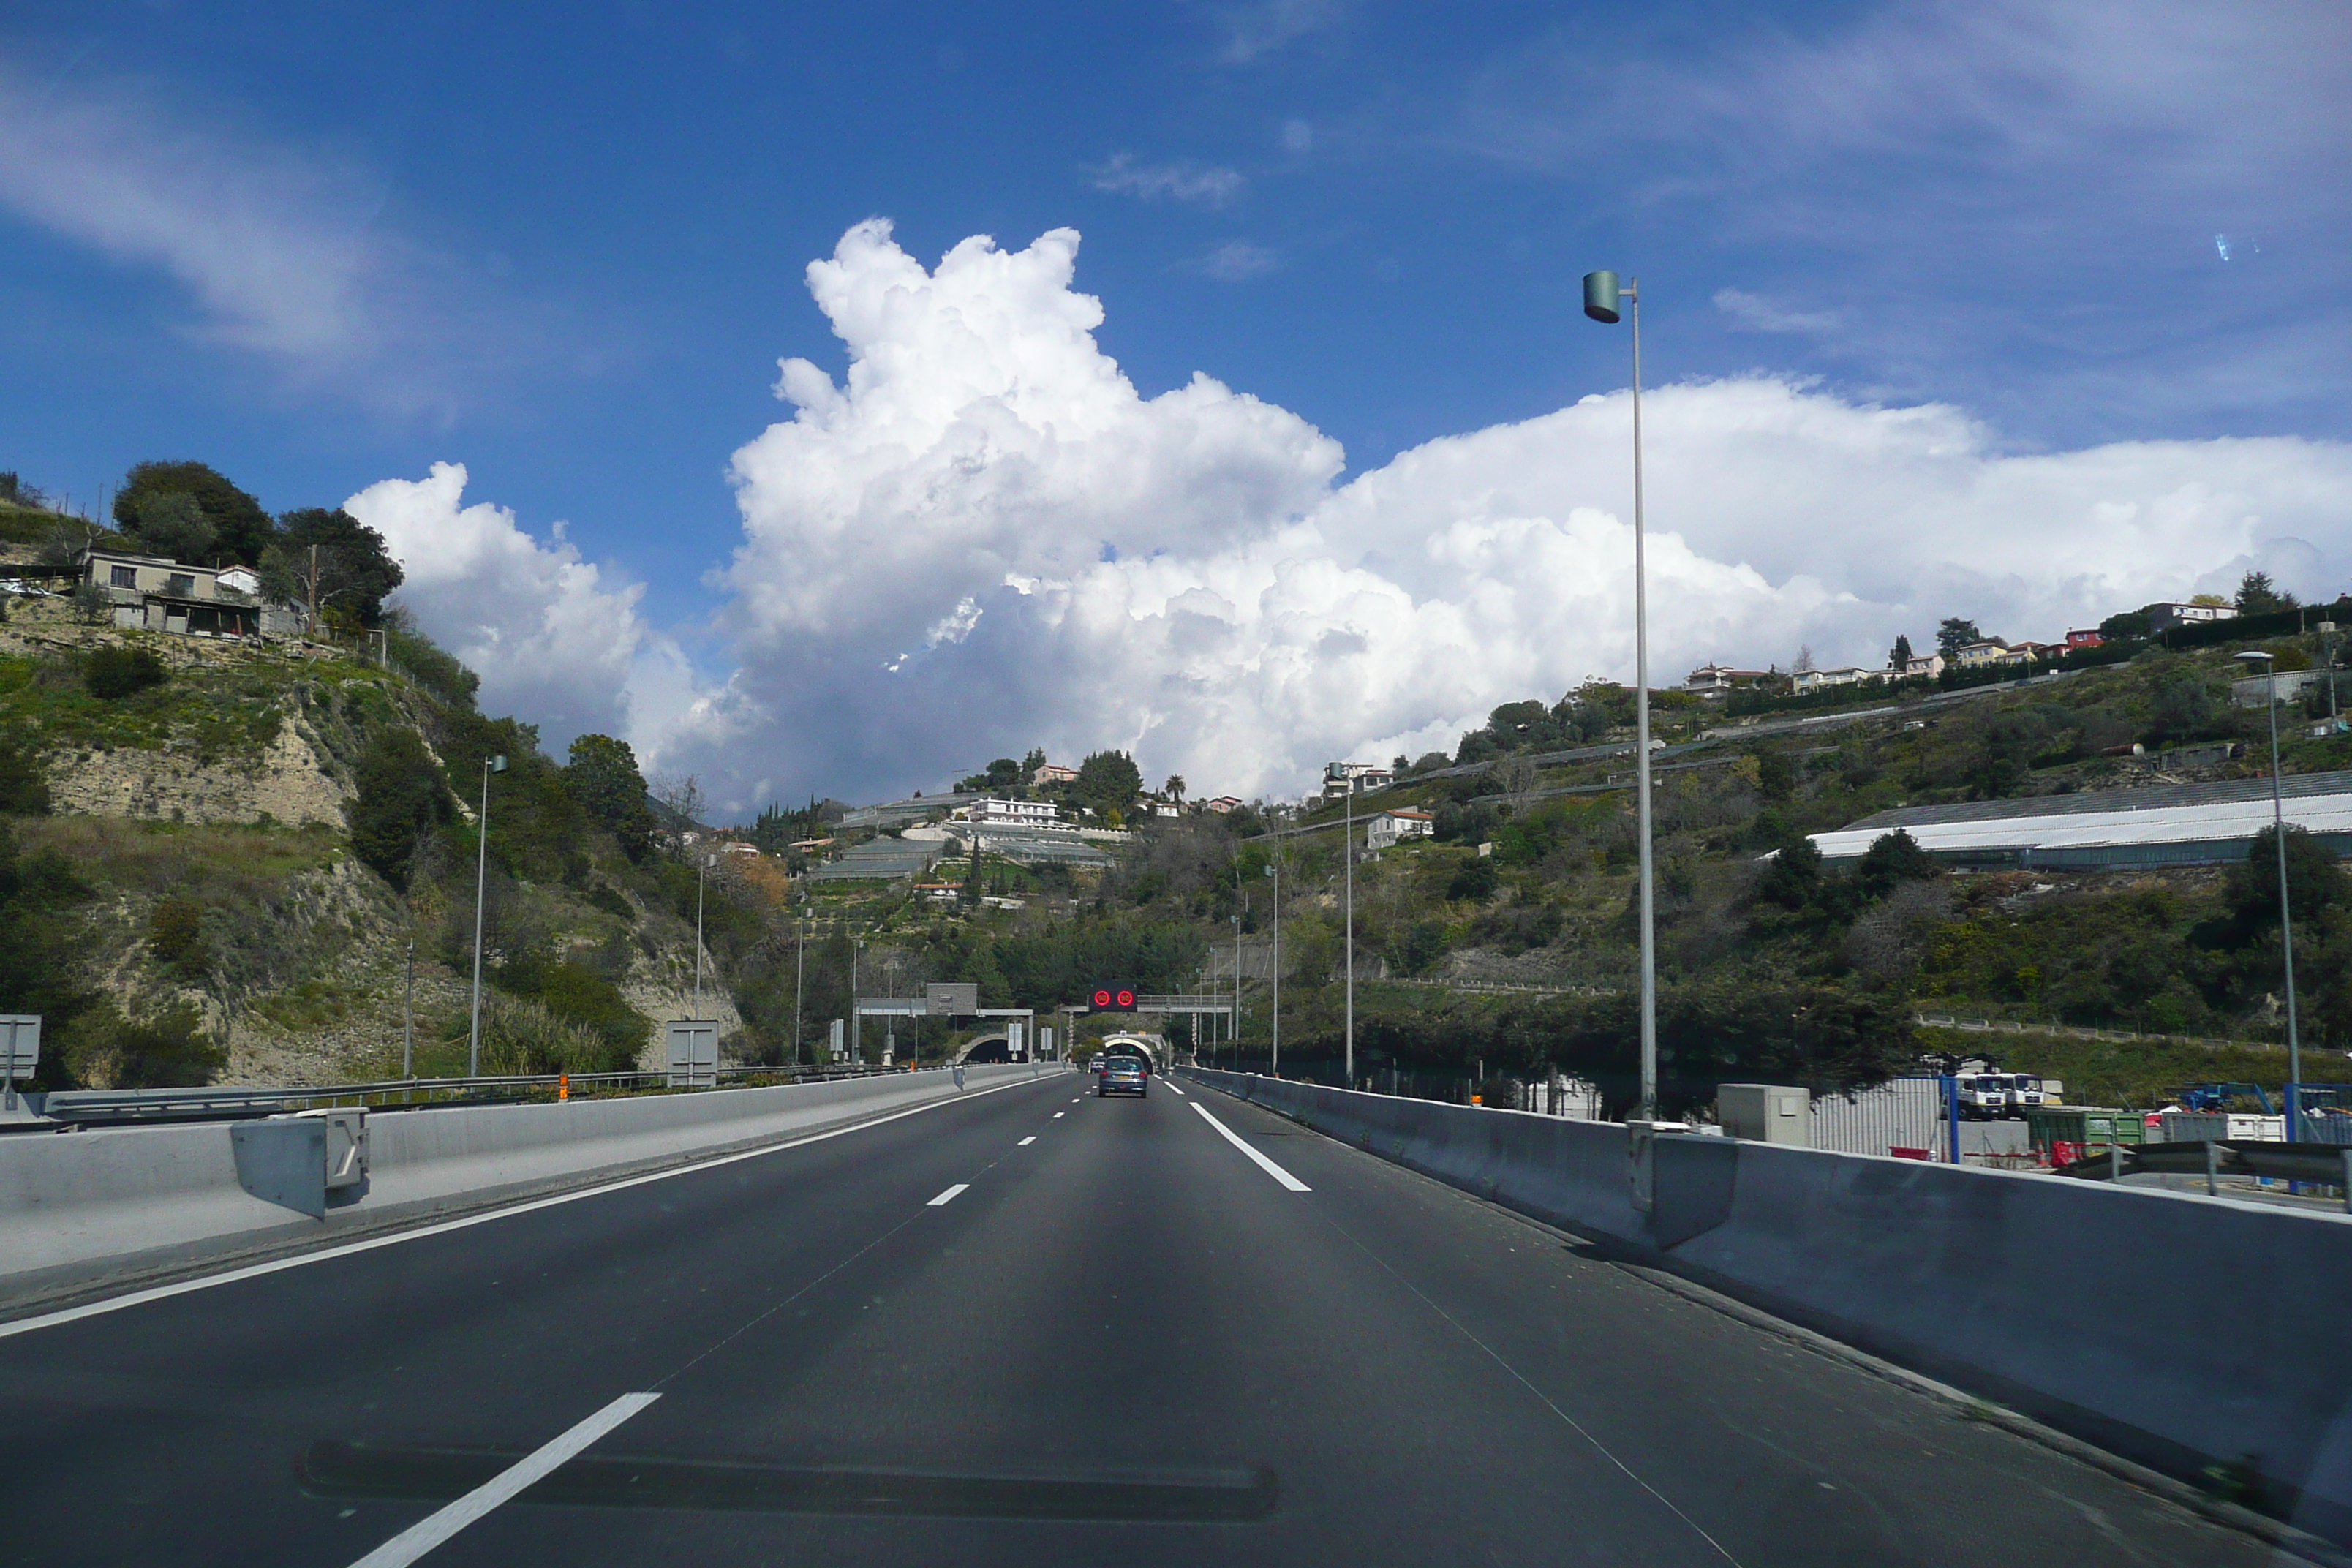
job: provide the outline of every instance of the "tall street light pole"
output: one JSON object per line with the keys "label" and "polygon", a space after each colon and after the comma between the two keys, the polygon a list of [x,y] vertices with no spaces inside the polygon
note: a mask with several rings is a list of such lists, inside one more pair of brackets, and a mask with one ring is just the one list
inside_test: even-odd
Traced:
{"label": "tall street light pole", "polygon": [[472,973],[471,1014],[468,1056],[468,1078],[479,1076],[481,985],[488,822],[488,798],[490,775],[507,771],[507,758],[501,754],[484,759],[480,812],[478,817],[478,887]]}
{"label": "tall street light pole", "polygon": [[1241,1022],[1242,993],[1241,967],[1242,962],[1242,913],[1238,908],[1233,918],[1234,934],[1235,965],[1234,979],[1234,1011],[1229,1019],[1226,1034],[1229,1058],[1237,1056],[1237,1038]]}
{"label": "tall street light pole", "polygon": [[1352,806],[1354,777],[1347,777],[1345,839],[1345,934],[1346,954],[1344,1056],[1345,1086],[1351,1089],[1357,1087],[1353,1068],[1353,994],[1352,876],[1353,854]]}
{"label": "tall street light pole", "polygon": [[1641,1096],[1639,1120],[1654,1120],[1656,1112],[1657,1070],[1654,940],[1654,893],[1652,819],[1652,771],[1648,692],[1645,554],[1640,401],[1641,367],[1638,279],[1628,279],[1622,289],[1615,272],[1602,269],[1584,276],[1584,314],[1598,321],[1612,325],[1621,320],[1620,303],[1630,307],[1633,358],[1633,528],[1636,623],[1636,718],[1639,891]]}
{"label": "tall street light pole", "polygon": [[708,870],[716,867],[716,854],[707,854],[700,858],[698,867],[698,909],[696,931],[697,939],[695,992],[695,1014],[698,1020],[701,1019],[704,963],[703,933],[704,924],[705,881]]}
{"label": "tall street light pole", "polygon": [[1273,951],[1271,1048],[1270,1076],[1279,1078],[1279,987],[1281,969],[1278,855],[1266,866],[1265,875],[1273,879],[1272,901]]}
{"label": "tall street light pole", "polygon": [[2285,1124],[2287,1141],[2297,1141],[2300,1110],[2298,1102],[2301,1079],[2297,1003],[2293,955],[2291,914],[2283,807],[2283,795],[2277,722],[2275,677],[2271,674],[2273,656],[2265,650],[2245,650],[2234,657],[2264,675],[2271,743],[2274,846],[2276,852],[2290,1065]]}

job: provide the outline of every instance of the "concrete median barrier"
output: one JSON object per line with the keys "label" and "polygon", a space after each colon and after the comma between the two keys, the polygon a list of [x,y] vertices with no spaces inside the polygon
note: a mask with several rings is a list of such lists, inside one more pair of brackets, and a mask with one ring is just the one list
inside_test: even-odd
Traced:
{"label": "concrete median barrier", "polygon": [[2343,1542],[2352,1533],[2352,1355],[2340,1320],[2352,1293],[2352,1216],[2140,1188],[1699,1137],[1657,1139],[1650,1213],[1633,1205],[1625,1127],[1379,1096],[1201,1069],[1187,1076],[1458,1187],[1584,1236],[1624,1246],[1634,1257],[2194,1484],[2222,1479],[2300,1528]]}
{"label": "concrete median barrier", "polygon": [[369,1113],[366,1119],[365,1178],[334,1186],[331,1130],[316,1116],[0,1137],[0,1307],[21,1308],[235,1255],[268,1252],[717,1156],[1058,1070],[1057,1064],[1003,1064],[962,1068],[963,1089],[947,1069],[778,1087],[521,1105],[446,1107]]}

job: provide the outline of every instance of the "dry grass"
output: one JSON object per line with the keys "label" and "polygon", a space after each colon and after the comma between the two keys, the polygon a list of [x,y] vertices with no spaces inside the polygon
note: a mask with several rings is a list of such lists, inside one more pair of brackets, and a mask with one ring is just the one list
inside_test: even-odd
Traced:
{"label": "dry grass", "polygon": [[100,886],[159,897],[176,890],[201,889],[208,902],[266,899],[296,872],[331,868],[341,852],[341,836],[328,827],[277,828],[243,825],[186,825],[89,816],[27,818],[19,822],[19,842],[27,852],[52,851],[67,859],[80,877]]}

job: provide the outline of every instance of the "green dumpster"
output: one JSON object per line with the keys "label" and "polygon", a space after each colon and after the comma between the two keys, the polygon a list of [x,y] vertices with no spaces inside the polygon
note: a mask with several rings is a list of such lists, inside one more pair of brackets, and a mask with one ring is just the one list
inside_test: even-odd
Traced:
{"label": "green dumpster", "polygon": [[2036,1153],[2044,1163],[2061,1166],[2089,1154],[2118,1145],[2136,1145],[2144,1142],[2147,1131],[2144,1112],[2115,1108],[2064,1106],[2025,1107],[2031,1142]]}

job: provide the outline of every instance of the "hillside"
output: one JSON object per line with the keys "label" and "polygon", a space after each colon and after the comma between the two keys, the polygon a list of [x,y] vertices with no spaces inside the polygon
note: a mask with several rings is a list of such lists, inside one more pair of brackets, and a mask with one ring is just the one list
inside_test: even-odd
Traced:
{"label": "hillside", "polygon": [[[1784,1079],[1830,1089],[1911,1068],[1926,1051],[1984,1052],[2105,1098],[2147,1103],[2175,1083],[2208,1078],[2280,1083],[2285,1076],[2273,889],[2263,867],[1960,876],[1897,845],[1850,869],[1822,868],[1793,850],[1806,835],[1900,805],[2258,774],[2268,757],[2262,714],[2229,705],[2229,647],[2159,647],[2022,684],[1917,689],[1728,719],[1688,702],[1668,705],[1657,787],[1662,1057],[1669,1104],[1704,1100],[1724,1078]],[[1531,1077],[1554,1068],[1598,1080],[1617,1108],[1633,1092],[1635,937],[1629,696],[1616,688],[1588,688],[1558,702],[1505,704],[1491,725],[1356,807],[1430,811],[1438,836],[1392,847],[1356,868],[1358,1073]],[[914,900],[901,885],[819,883],[817,967],[846,966],[851,935],[897,978],[975,978],[991,1004],[1050,1007],[1108,978],[1167,992],[1230,986],[1238,935],[1247,1016],[1239,1061],[1267,1061],[1272,864],[1283,872],[1283,1071],[1336,1078],[1344,1021],[1339,805],[1304,812],[1141,818],[1139,846],[1107,874],[942,862],[934,879],[1024,900],[1019,910]],[[2311,1079],[2348,1075],[2325,1061],[2352,1043],[2352,906],[2341,871],[2297,840],[2297,946]],[[2231,1048],[2164,1041],[2084,1043],[2053,1035],[1965,1035],[1915,1026],[1920,1012],[2245,1041]],[[2352,740],[2289,725],[2285,766],[2299,773],[2352,767]],[[2272,640],[2287,662],[2317,656],[2316,638]]]}
{"label": "hillside", "polygon": [[[383,639],[254,644],[118,630],[62,597],[13,597],[0,645],[0,1008],[48,1016],[47,1082],[320,1081],[396,1071],[411,942],[420,1072],[461,1069],[482,759],[510,758],[492,782],[488,841],[487,1068],[622,1067],[647,1058],[660,1021],[692,1010],[700,807],[689,779],[653,804],[625,744],[586,736],[562,760],[542,754],[530,726],[479,712],[469,671],[388,618]],[[1657,797],[1662,1054],[1670,1104],[1705,1099],[1725,1077],[1790,1079],[1830,1089],[1909,1068],[1925,1049],[1981,1050],[1989,1039],[1916,1028],[1916,1012],[2250,1041],[2237,1047],[1999,1036],[2000,1058],[2111,1098],[2142,1101],[2189,1078],[2283,1079],[2276,923],[2265,879],[2233,868],[1955,876],[1895,842],[1852,869],[1820,868],[1801,837],[1896,806],[2255,774],[2267,759],[2261,714],[2231,706],[2229,640],[2096,649],[2057,675],[2001,686],[1979,676],[1794,698],[1748,693],[1719,709],[1662,694]],[[795,840],[869,837],[815,803],[721,832],[768,852],[720,855],[703,900],[705,994],[732,1061],[808,1059],[853,994],[910,994],[932,979],[978,982],[984,1005],[1055,1010],[1106,981],[1160,993],[1224,987],[1244,973],[1244,1061],[1265,1061],[1274,959],[1268,868],[1281,869],[1284,1070],[1336,1077],[1342,1031],[1339,808],[1135,816],[1139,837],[1110,871],[952,854],[917,889],[903,881],[800,880]],[[1530,1077],[1556,1068],[1597,1080],[1619,1108],[1633,1093],[1635,958],[1629,693],[1596,683],[1559,699],[1505,704],[1451,754],[1424,757],[1357,809],[1425,809],[1437,832],[1360,863],[1355,876],[1359,1073]],[[2305,1039],[2317,1051],[2352,1047],[2352,900],[2334,862],[2297,843],[2297,952]],[[1117,822],[1142,784],[1130,760],[1107,752],[1060,792]],[[2285,766],[2295,773],[2352,767],[2352,736],[2288,724]],[[2326,657],[2288,615],[2244,624],[2294,668]],[[875,1025],[865,1043],[936,1056],[972,1031]],[[22,561],[56,528],[50,514],[7,509],[0,547]],[[968,784],[1014,790],[1026,767],[1008,760]],[[1127,1019],[1082,1021],[1081,1038]]]}
{"label": "hillside", "polygon": [[[397,1073],[411,942],[419,1071],[463,1070],[478,795],[485,754],[510,757],[491,790],[485,1071],[631,1067],[654,1048],[656,1021],[687,1013],[694,973],[692,874],[580,805],[583,779],[540,753],[530,727],[478,712],[470,675],[423,640],[391,628],[389,668],[331,643],[246,645],[89,625],[68,599],[13,597],[0,637],[0,1010],[46,1014],[45,1083],[96,1087],[204,1081],[317,1082]],[[743,1026],[718,986],[715,1014],[736,1035]],[[747,897],[731,884],[719,894],[722,920]]]}

